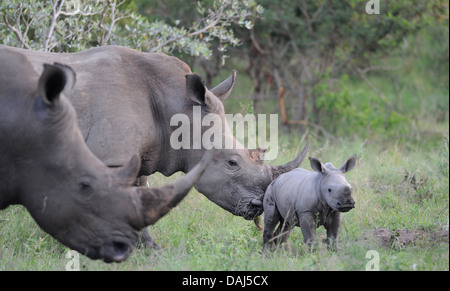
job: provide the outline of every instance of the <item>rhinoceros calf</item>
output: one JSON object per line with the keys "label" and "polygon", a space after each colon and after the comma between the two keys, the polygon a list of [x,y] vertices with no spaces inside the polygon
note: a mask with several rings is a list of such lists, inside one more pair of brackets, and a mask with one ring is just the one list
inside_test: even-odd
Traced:
{"label": "rhinoceros calf", "polygon": [[67,246],[93,259],[102,259],[107,262],[126,260],[137,243],[139,230],[154,223],[178,203],[198,180],[213,157],[211,152],[206,154],[198,165],[186,175],[172,184],[156,188],[140,188],[132,187],[140,168],[140,161],[136,156],[122,167],[113,169],[106,166],[88,149],[77,123],[75,110],[62,91],[71,89],[75,81],[75,74],[69,67],[59,64],[45,64],[42,74],[37,73],[25,55],[18,52],[0,47],[0,210],[12,204],[23,204],[41,228]]}
{"label": "rhinoceros calf", "polygon": [[[281,175],[269,185],[266,191],[263,204],[265,213],[264,222],[263,243],[265,248],[279,242],[285,242],[294,226],[301,226],[305,244],[311,245],[315,238],[316,228],[322,225],[326,228],[328,245],[337,240],[340,223],[340,213],[349,211],[354,208],[355,202],[352,197],[352,188],[343,175],[354,167],[356,162],[356,156],[351,156],[338,170],[330,163],[323,165],[318,159],[309,157],[313,172],[299,168]],[[274,229],[279,222],[278,227],[274,234]]]}

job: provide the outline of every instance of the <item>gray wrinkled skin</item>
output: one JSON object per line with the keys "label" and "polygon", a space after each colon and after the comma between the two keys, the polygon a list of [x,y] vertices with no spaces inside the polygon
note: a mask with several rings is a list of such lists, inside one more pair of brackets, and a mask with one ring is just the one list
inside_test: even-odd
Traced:
{"label": "gray wrinkled skin", "polygon": [[[316,228],[322,225],[326,228],[328,245],[337,240],[340,223],[340,213],[349,211],[354,208],[355,202],[352,196],[352,188],[345,178],[344,174],[352,169],[356,162],[356,156],[351,156],[338,170],[330,163],[323,165],[317,158],[310,158],[310,162],[313,172],[300,168],[281,175],[268,186],[264,199],[264,226],[263,240],[264,248],[272,246],[277,243],[285,242],[294,226],[301,227],[305,243],[311,245],[315,240]],[[278,229],[274,231],[278,223]]]}
{"label": "gray wrinkled skin", "polygon": [[41,69],[42,73],[38,74],[23,53],[0,46],[0,210],[17,203],[23,205],[41,228],[66,246],[92,259],[102,259],[106,262],[119,262],[128,258],[137,243],[139,231],[145,227],[153,224],[184,198],[199,178],[213,157],[210,151],[193,170],[172,184],[156,188],[132,187],[140,167],[140,160],[135,156],[125,163],[123,167],[109,168],[96,157],[88,148],[78,126],[76,112],[62,91],[70,91],[76,81],[75,73],[71,68],[60,64],[44,64]]}

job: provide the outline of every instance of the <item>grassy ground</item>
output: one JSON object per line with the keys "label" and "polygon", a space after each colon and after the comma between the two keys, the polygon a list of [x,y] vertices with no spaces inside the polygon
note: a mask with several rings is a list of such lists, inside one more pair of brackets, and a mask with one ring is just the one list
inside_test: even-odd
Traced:
{"label": "grassy ground", "polygon": [[[80,256],[80,269],[85,270],[364,270],[371,261],[369,250],[377,250],[379,257],[379,269],[384,270],[449,270],[448,226],[449,222],[448,137],[422,151],[420,144],[412,148],[402,146],[400,141],[384,144],[358,140],[329,144],[311,136],[310,155],[338,166],[351,154],[356,154],[358,158],[356,168],[347,174],[347,180],[353,185],[356,209],[344,214],[340,232],[340,245],[336,252],[328,252],[324,243],[325,229],[318,228],[318,242],[313,252],[308,251],[302,242],[302,235],[299,228],[294,229],[286,247],[271,253],[262,253],[262,233],[257,231],[253,223],[232,215],[218,207],[194,190],[177,207],[149,230],[163,248],[158,251],[137,249],[128,260],[120,264],[107,264]],[[13,206],[0,212],[0,270],[64,270],[72,258],[66,258],[68,250],[40,229],[22,206]],[[296,148],[299,138],[281,139],[283,147],[275,164],[283,163],[296,154]],[[153,185],[162,185],[182,174],[177,174],[169,179],[157,174],[149,179]],[[306,161],[301,167],[309,169],[309,165]],[[448,134],[448,125],[443,129]]]}
{"label": "grassy ground", "polygon": [[[420,68],[410,67],[410,77],[406,71],[399,72],[399,76],[408,76],[404,80],[400,77],[397,89],[388,78],[372,77],[375,86],[380,87],[393,104],[401,109],[411,121],[406,133],[390,128],[390,135],[378,134],[360,129],[358,133],[348,132],[348,137],[330,143],[310,131],[307,137],[311,141],[309,155],[339,166],[352,154],[357,154],[357,166],[347,174],[347,179],[353,187],[356,208],[342,215],[339,249],[334,252],[328,252],[324,243],[325,229],[318,228],[318,242],[313,252],[308,251],[302,242],[302,235],[299,228],[294,229],[286,247],[271,253],[262,253],[262,233],[258,231],[252,222],[232,215],[211,202],[194,189],[176,208],[150,228],[151,233],[163,248],[158,251],[137,249],[127,261],[120,264],[107,264],[80,256],[80,269],[85,270],[365,270],[374,260],[372,249],[378,253],[380,270],[449,270],[449,246],[448,239],[449,217],[449,157],[448,88],[443,89],[428,82],[421,74]],[[73,259],[65,257],[69,250],[40,229],[22,206],[12,206],[0,212],[0,270],[63,270]],[[278,158],[272,164],[282,164],[294,157],[303,146],[299,145],[302,134],[280,130]],[[360,82],[348,82],[348,97],[356,103],[378,98],[367,85]],[[250,99],[225,100],[228,113],[251,113]],[[242,73],[233,94],[237,96],[250,96],[251,81]],[[182,174],[168,178],[156,173],[148,179],[154,186],[166,184]],[[264,113],[279,113],[275,104],[266,104]],[[301,167],[310,169],[307,159]],[[376,115],[375,108],[370,108],[369,113]],[[219,79],[225,79],[229,74],[225,73]]]}

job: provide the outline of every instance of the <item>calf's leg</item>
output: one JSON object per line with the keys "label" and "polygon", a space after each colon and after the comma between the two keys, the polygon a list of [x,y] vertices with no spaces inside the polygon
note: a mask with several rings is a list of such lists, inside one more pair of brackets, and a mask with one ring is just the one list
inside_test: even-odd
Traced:
{"label": "calf's leg", "polygon": [[304,239],[305,244],[306,244],[311,248],[314,242],[315,242],[316,230],[315,215],[311,212],[306,212],[299,215],[299,222],[302,232]]}
{"label": "calf's leg", "polygon": [[328,250],[335,251],[336,249],[336,245],[338,237],[338,233],[340,225],[340,221],[341,221],[339,212],[336,212],[333,216],[328,219],[324,226],[326,228],[327,232],[327,236],[326,243],[327,241]]}
{"label": "calf's leg", "polygon": [[264,221],[263,242],[263,248],[270,247],[274,244],[274,231],[276,226],[280,220],[281,216],[278,211],[275,204],[273,204],[268,206],[264,205]]}

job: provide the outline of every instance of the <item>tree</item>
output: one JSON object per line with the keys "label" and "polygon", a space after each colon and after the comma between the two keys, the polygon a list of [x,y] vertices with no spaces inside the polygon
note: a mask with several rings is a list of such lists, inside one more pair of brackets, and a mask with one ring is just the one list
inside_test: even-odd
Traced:
{"label": "tree", "polygon": [[3,2],[0,12],[0,32],[2,36],[2,44],[16,46],[29,49],[58,52],[77,51],[95,45],[104,45],[110,43],[112,34],[115,30],[119,21],[129,16],[118,9],[125,2],[116,0],[96,1],[91,0],[85,1],[48,0],[44,1],[35,0],[25,1],[8,0]]}
{"label": "tree", "polygon": [[262,12],[261,7],[251,0],[240,1],[232,0],[214,0],[211,7],[207,8],[198,1],[195,9],[200,15],[198,20],[185,26],[176,21],[172,24],[168,24],[161,20],[152,22],[132,10],[134,1],[118,0],[33,0],[25,2],[14,0],[4,0],[0,9],[0,27],[1,43],[8,45],[38,50],[58,52],[69,52],[78,51],[89,47],[110,44],[124,45],[145,51],[170,53],[176,51],[181,51],[193,56],[202,56],[208,59],[212,53],[209,45],[213,40],[217,40],[225,46],[229,44],[238,45],[239,41],[234,35],[230,25],[234,23],[241,27],[251,28],[252,24],[247,19],[251,16],[256,16]]}
{"label": "tree", "polygon": [[346,73],[356,73],[375,90],[380,100],[379,107],[371,108],[388,119],[401,116],[398,110],[370,81],[366,74],[376,70],[393,70],[393,66],[377,66],[376,61],[388,55],[402,44],[406,36],[410,35],[426,25],[428,16],[432,11],[442,9],[444,1],[381,1],[380,14],[366,14],[366,0],[346,0],[342,1],[322,0],[318,1],[306,0],[293,0],[275,1],[262,0],[258,2],[265,8],[264,19],[256,22],[250,33],[239,34],[248,49],[246,56],[247,62],[247,72],[253,81],[255,90],[253,98],[256,108],[266,92],[265,88],[273,82],[278,92],[284,91],[291,98],[286,99],[290,109],[289,116],[300,124],[319,126],[322,122],[321,118],[327,118],[327,122],[333,122],[333,118],[349,118],[342,122],[351,122],[350,118],[358,114],[356,108],[350,112],[351,105],[344,95],[342,76]]}

